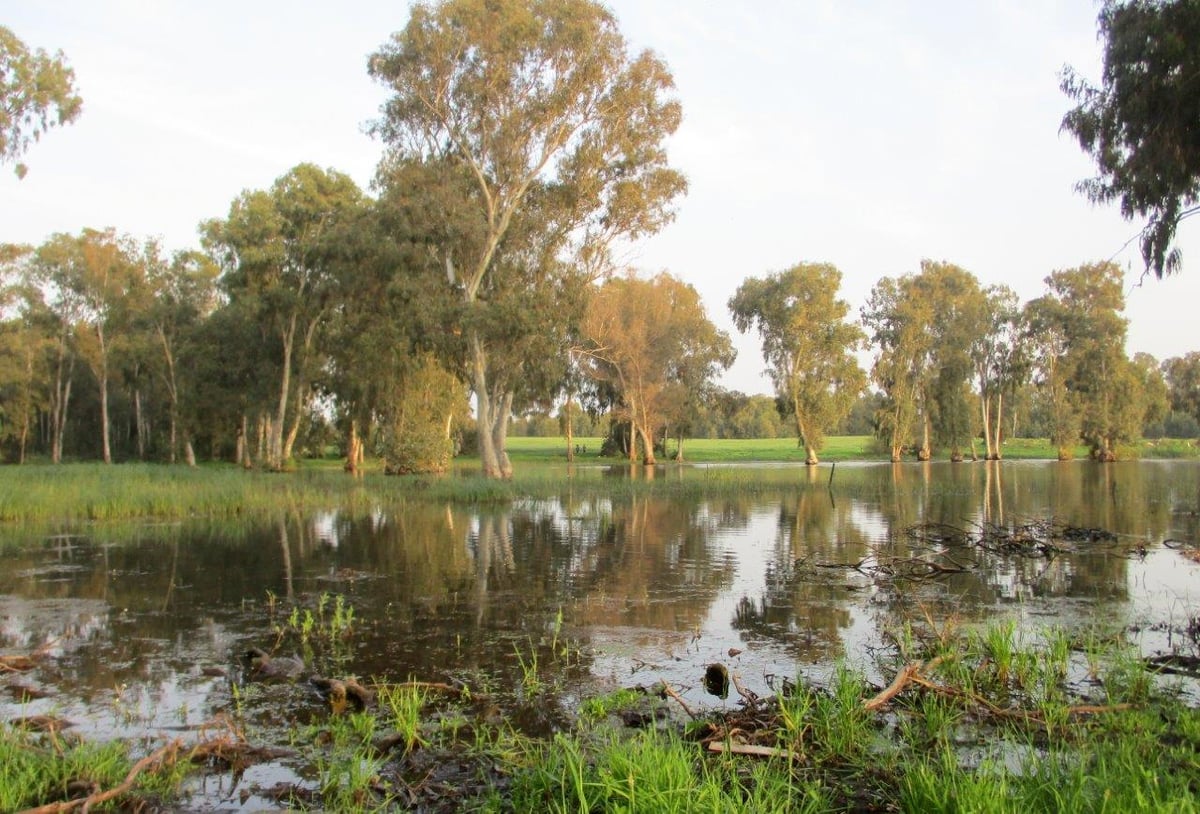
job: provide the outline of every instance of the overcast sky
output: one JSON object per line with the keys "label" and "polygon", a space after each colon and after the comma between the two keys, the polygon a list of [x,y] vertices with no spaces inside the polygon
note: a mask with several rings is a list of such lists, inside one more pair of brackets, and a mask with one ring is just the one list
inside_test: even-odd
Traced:
{"label": "overcast sky", "polygon": [[[1140,225],[1123,222],[1115,208],[1095,208],[1072,187],[1094,171],[1091,162],[1058,126],[1069,102],[1057,86],[1065,63],[1096,80],[1101,52],[1092,0],[863,1],[843,0],[617,0],[611,4],[632,47],[656,50],[674,72],[685,121],[669,146],[673,161],[690,179],[675,222],[627,258],[645,272],[669,271],[698,287],[714,322],[735,336],[740,357],[723,384],[747,392],[768,392],[756,336],[737,337],[725,305],[742,280],[808,261],[834,263],[844,274],[842,294],[856,315],[877,279],[917,271],[922,257],[958,263],[985,283],[1006,282],[1026,301],[1043,293],[1043,278],[1053,270],[1111,258],[1126,267],[1130,349],[1165,358],[1200,348],[1193,320],[1200,297],[1200,218],[1182,225],[1183,274],[1138,285],[1142,268],[1133,237]],[[30,46],[63,51],[76,72],[85,108],[75,125],[53,130],[27,153],[28,177],[18,182],[7,167],[0,171],[0,241],[38,243],[54,232],[109,227],[140,237],[159,236],[170,249],[195,246],[200,221],[226,215],[232,199],[244,189],[264,188],[294,165],[306,161],[347,172],[366,188],[382,150],[362,129],[376,115],[385,93],[366,76],[366,57],[407,21],[404,2],[44,0],[10,5],[1,21]]]}

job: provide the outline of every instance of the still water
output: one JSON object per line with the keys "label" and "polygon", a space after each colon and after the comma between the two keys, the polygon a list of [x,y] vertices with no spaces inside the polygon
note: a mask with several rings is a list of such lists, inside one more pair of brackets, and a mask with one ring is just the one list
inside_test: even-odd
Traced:
{"label": "still water", "polygon": [[[385,681],[463,681],[509,699],[503,712],[530,731],[549,731],[562,722],[579,696],[601,689],[669,680],[697,708],[735,703],[706,694],[701,679],[707,664],[724,662],[749,690],[765,695],[781,677],[819,680],[842,658],[880,680],[876,659],[902,620],[975,623],[1011,616],[1028,631],[1060,624],[1080,633],[1122,631],[1148,655],[1171,649],[1195,652],[1186,631],[1200,632],[1200,568],[1186,555],[1200,545],[1200,463],[1191,462],[846,464],[830,469],[736,467],[721,470],[725,481],[767,479],[777,486],[679,498],[624,496],[575,498],[572,479],[631,476],[626,470],[564,469],[560,496],[489,509],[421,503],[356,515],[334,507],[311,515],[290,510],[236,523],[197,521],[129,527],[92,525],[10,542],[0,555],[0,653],[46,652],[42,666],[27,676],[5,676],[10,691],[0,698],[0,719],[43,713],[64,716],[86,735],[135,735],[194,729],[236,706],[251,722],[279,715],[279,696],[238,692],[238,656],[253,646],[299,654],[313,670]],[[970,531],[1048,521],[1110,534],[1011,548],[928,533],[933,523]],[[299,644],[286,630],[293,607],[316,613],[320,596],[341,596],[354,613],[350,635],[323,648]],[[520,688],[531,667],[554,691],[550,703],[521,704]],[[705,481],[713,467],[658,469],[657,476]]]}

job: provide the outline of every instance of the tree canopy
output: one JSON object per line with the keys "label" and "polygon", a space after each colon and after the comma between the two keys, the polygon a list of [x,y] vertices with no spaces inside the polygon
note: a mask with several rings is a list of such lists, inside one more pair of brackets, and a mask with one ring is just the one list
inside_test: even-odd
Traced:
{"label": "tree canopy", "polygon": [[61,51],[51,55],[40,49],[32,51],[8,28],[0,25],[0,163],[13,163],[16,175],[23,179],[28,169],[21,159],[30,146],[52,127],[73,122],[81,112],[82,100],[76,91],[74,71],[68,66]]}
{"label": "tree canopy", "polygon": [[682,176],[668,165],[663,141],[678,128],[681,113],[667,66],[649,50],[631,57],[611,11],[593,0],[444,0],[414,5],[407,26],[369,58],[370,74],[393,91],[373,129],[393,150],[386,162],[419,161],[469,179],[460,210],[474,219],[478,238],[459,264],[449,245],[441,249],[448,273],[464,301],[480,452],[486,476],[504,477],[512,473],[504,446],[514,383],[521,379],[499,349],[512,346],[514,337],[489,335],[483,328],[489,321],[516,328],[510,314],[490,306],[493,295],[520,296],[518,279],[534,280],[543,294],[559,272],[582,269],[603,273],[612,242],[654,233],[672,217],[671,201],[686,187]]}
{"label": "tree canopy", "polygon": [[789,406],[800,442],[805,446],[807,464],[816,465],[825,434],[846,416],[867,383],[854,355],[866,338],[859,326],[845,321],[850,306],[837,297],[842,275],[833,265],[804,263],[762,279],[751,278],[744,281],[728,304],[738,330],[744,332],[755,326],[762,340],[762,352],[779,397]]}
{"label": "tree canopy", "polygon": [[736,355],[729,337],[710,322],[696,289],[668,273],[662,273],[649,280],[630,275],[611,278],[597,292],[585,318],[583,332],[589,343],[582,349],[587,375],[610,384],[620,398],[620,416],[631,423],[633,440],[628,448],[631,459],[640,440],[645,464],[655,464],[654,439],[667,420],[678,420],[687,399],[681,398],[680,389],[693,392],[714,375],[732,364]]}
{"label": "tree canopy", "polygon": [[1195,0],[1106,0],[1098,17],[1099,33],[1105,42],[1101,86],[1095,87],[1068,67],[1063,71],[1062,89],[1077,105],[1064,116],[1061,127],[1074,135],[1096,162],[1100,175],[1080,183],[1079,188],[1095,203],[1118,201],[1126,219],[1147,218],[1139,243],[1146,266],[1160,278],[1181,268],[1181,255],[1173,243],[1179,222],[1200,210],[1200,24],[1200,3]]}

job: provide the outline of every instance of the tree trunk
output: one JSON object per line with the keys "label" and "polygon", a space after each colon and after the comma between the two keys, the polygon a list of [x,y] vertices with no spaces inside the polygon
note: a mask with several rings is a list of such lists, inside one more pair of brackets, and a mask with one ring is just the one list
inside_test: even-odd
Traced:
{"label": "tree trunk", "polygon": [[793,407],[796,423],[798,438],[804,447],[806,455],[806,465],[811,466],[816,466],[819,462],[817,451],[813,445],[808,442],[809,435],[806,431],[800,409],[799,401],[798,397],[793,397]]}
{"label": "tree trunk", "polygon": [[110,445],[110,435],[108,401],[108,389],[107,370],[105,369],[99,380],[101,414],[102,448],[103,460],[105,464],[112,464]]}
{"label": "tree trunk", "polygon": [[565,431],[567,460],[569,463],[574,461],[573,432],[571,408],[571,397],[569,392],[564,406],[565,416]]}
{"label": "tree trunk", "polygon": [[257,441],[255,458],[260,464],[264,462],[266,456],[269,450],[269,445],[272,434],[270,417],[260,412],[257,419]]}
{"label": "tree trunk", "polygon": [[1002,460],[1001,429],[1003,425],[1002,416],[1003,394],[1002,390],[998,390],[996,397],[996,412],[994,426],[994,438],[992,446],[995,455],[994,460]]}
{"label": "tree trunk", "polygon": [[69,356],[65,336],[60,341],[56,370],[55,388],[51,406],[51,455],[53,463],[60,463],[62,459],[64,437],[73,378],[74,356]]}
{"label": "tree trunk", "polygon": [[351,475],[359,475],[358,462],[360,440],[358,436],[358,424],[357,419],[351,418],[348,434],[346,462],[344,466],[344,470]]}
{"label": "tree trunk", "polygon": [[903,440],[901,436],[901,407],[898,400],[896,406],[893,416],[893,424],[891,442],[891,463],[899,463],[902,459]]}
{"label": "tree trunk", "polygon": [[657,462],[654,450],[653,439],[652,435],[645,428],[639,428],[639,432],[642,439],[643,449],[644,453],[642,463],[647,466],[655,465]]}
{"label": "tree trunk", "polygon": [[922,437],[922,445],[918,453],[918,460],[923,461],[927,461],[931,459],[931,420],[927,410],[923,410],[922,419],[923,434]]}
{"label": "tree trunk", "polygon": [[282,469],[284,461],[283,449],[284,433],[291,380],[291,366],[297,319],[297,315],[293,313],[286,328],[281,329],[280,333],[283,353],[279,397],[275,416],[268,436],[267,467],[277,471]]}
{"label": "tree trunk", "polygon": [[297,395],[295,408],[291,426],[288,431],[284,444],[281,459],[282,463],[292,460],[294,446],[304,416],[303,401],[303,396],[301,393],[301,387],[296,387]]}
{"label": "tree trunk", "polygon": [[986,388],[981,380],[981,394],[980,399],[982,418],[982,429],[985,442],[985,460],[993,460],[995,457],[995,451],[993,446],[990,422],[991,405],[991,401],[990,397],[986,395]]}
{"label": "tree trunk", "polygon": [[[508,423],[508,418],[511,413],[511,407],[514,396],[512,392],[507,392],[499,399],[500,406],[493,418],[493,424],[492,431],[494,448],[500,468],[500,477],[507,479],[511,478],[513,474],[513,468],[506,450]],[[493,394],[492,404],[495,411],[496,398],[497,394]]]}
{"label": "tree trunk", "polygon": [[196,465],[196,461],[194,449],[190,438],[186,438],[184,444],[185,459],[187,466],[194,468]]}
{"label": "tree trunk", "polygon": [[477,334],[473,333],[471,339],[473,363],[473,383],[476,399],[477,437],[483,476],[490,478],[504,478],[499,452],[496,447],[495,418],[493,414],[494,407],[488,385],[486,366],[486,353]]}
{"label": "tree trunk", "polygon": [[144,422],[141,399],[140,388],[134,388],[134,395],[135,421],[135,428],[137,435],[137,443],[138,457],[140,461],[145,461],[145,441]]}

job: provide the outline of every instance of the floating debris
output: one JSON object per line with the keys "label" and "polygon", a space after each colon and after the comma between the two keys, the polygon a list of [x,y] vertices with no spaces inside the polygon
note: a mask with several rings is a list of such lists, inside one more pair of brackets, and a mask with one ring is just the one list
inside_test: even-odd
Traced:
{"label": "floating debris", "polygon": [[259,648],[254,647],[249,649],[245,655],[249,666],[249,675],[250,679],[267,680],[294,680],[300,677],[304,670],[304,662],[296,656],[272,656]]}
{"label": "floating debris", "polygon": [[723,699],[728,697],[730,685],[730,679],[728,669],[722,663],[712,663],[706,668],[703,679],[704,687],[708,693]]}

